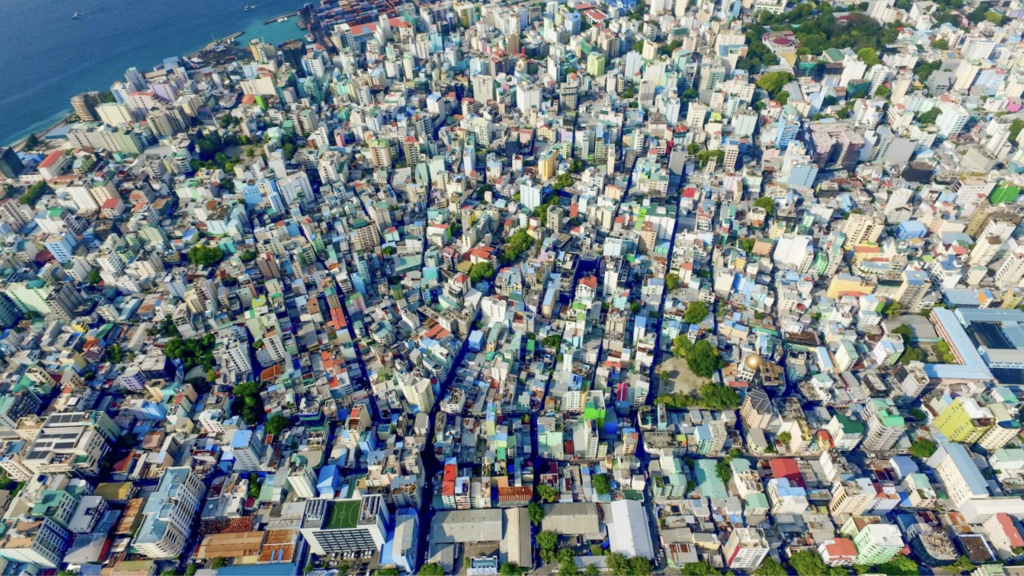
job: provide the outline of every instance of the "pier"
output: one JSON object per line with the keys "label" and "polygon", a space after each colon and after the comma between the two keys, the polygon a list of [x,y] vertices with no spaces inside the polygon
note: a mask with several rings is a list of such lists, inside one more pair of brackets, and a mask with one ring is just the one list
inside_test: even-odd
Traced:
{"label": "pier", "polygon": [[270,18],[264,21],[264,26],[275,22],[281,18],[290,18],[298,15],[301,12],[297,10]]}

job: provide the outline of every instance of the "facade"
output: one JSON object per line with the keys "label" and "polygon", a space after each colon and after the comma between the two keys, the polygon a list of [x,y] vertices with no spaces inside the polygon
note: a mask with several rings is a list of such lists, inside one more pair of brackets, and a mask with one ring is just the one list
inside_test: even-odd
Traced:
{"label": "facade", "polygon": [[152,559],[170,559],[180,556],[191,534],[192,524],[206,490],[202,481],[189,467],[172,467],[167,469],[158,484],[155,492],[151,494],[142,512],[143,520],[136,533],[132,544],[138,552]]}

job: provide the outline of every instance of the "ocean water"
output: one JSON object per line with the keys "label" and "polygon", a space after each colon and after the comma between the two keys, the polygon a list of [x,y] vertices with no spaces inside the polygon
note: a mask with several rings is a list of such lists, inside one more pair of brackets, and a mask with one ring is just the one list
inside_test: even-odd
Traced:
{"label": "ocean water", "polygon": [[[262,24],[266,19],[299,9],[307,0],[0,0],[0,143],[10,144],[33,132],[50,126],[71,110],[69,97],[84,91],[108,89],[113,82],[123,79],[124,69],[134,66],[145,72],[169,56],[182,56],[237,31],[245,32],[239,43],[255,37],[274,43],[303,36],[294,17],[283,23]],[[250,12],[242,10],[246,4],[256,5]],[[84,14],[79,20],[71,19],[76,11]]]}

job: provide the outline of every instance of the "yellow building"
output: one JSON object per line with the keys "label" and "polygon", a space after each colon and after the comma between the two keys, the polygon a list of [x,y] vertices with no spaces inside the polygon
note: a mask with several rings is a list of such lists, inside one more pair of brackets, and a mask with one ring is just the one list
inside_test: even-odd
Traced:
{"label": "yellow building", "polygon": [[589,54],[587,60],[587,73],[593,77],[603,76],[605,72],[606,62],[606,58],[601,54],[595,51]]}
{"label": "yellow building", "polygon": [[952,441],[968,444],[973,444],[982,438],[985,434],[994,424],[994,419],[990,409],[980,406],[973,398],[957,397],[944,408],[934,422],[937,429],[947,438]]}
{"label": "yellow building", "polygon": [[539,176],[542,181],[546,181],[554,177],[558,164],[559,155],[557,147],[551,147],[544,152],[538,161],[538,168]]}
{"label": "yellow building", "polygon": [[845,294],[850,294],[865,295],[873,293],[875,289],[874,285],[867,282],[860,277],[849,274],[836,274],[830,283],[827,290],[827,296],[830,298],[837,298]]}

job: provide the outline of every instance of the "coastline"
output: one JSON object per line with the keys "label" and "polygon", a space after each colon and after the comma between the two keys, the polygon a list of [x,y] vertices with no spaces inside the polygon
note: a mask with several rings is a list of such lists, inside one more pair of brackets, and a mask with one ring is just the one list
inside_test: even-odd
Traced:
{"label": "coastline", "polygon": [[12,144],[9,147],[16,152],[21,152],[30,136],[34,135],[42,141],[45,134],[65,124],[68,120],[74,116],[74,111],[62,113],[61,119],[43,130],[35,132],[31,132],[23,138]]}
{"label": "coastline", "polygon": [[[227,20],[235,21],[234,33],[227,34],[232,28],[214,35],[215,41],[208,32],[205,39],[194,43],[182,50],[180,46],[174,52],[180,57],[187,57],[226,40],[233,40],[237,46],[247,44],[250,39],[257,38],[276,44],[288,39],[300,39],[304,31],[296,27],[294,16],[284,23],[275,21],[266,24],[267,17],[274,14],[276,19],[286,14],[295,14],[295,2],[288,0],[275,0],[259,10],[246,12],[240,21],[231,14],[217,14],[220,25],[214,27],[222,27]],[[14,107],[4,123],[9,128],[17,127],[0,139],[0,146],[9,147],[17,151],[23,150],[25,141],[32,135],[39,137],[66,122],[74,113],[66,98],[46,98],[51,106],[48,114],[41,114],[38,106],[29,114],[20,114],[21,110]],[[117,71],[103,76],[90,75],[87,84],[78,81],[65,83],[75,85],[68,91],[67,98],[78,92],[102,91],[109,87],[110,82],[117,80]],[[122,66],[144,66],[160,64],[162,56],[148,53],[141,59],[125,60]]]}

